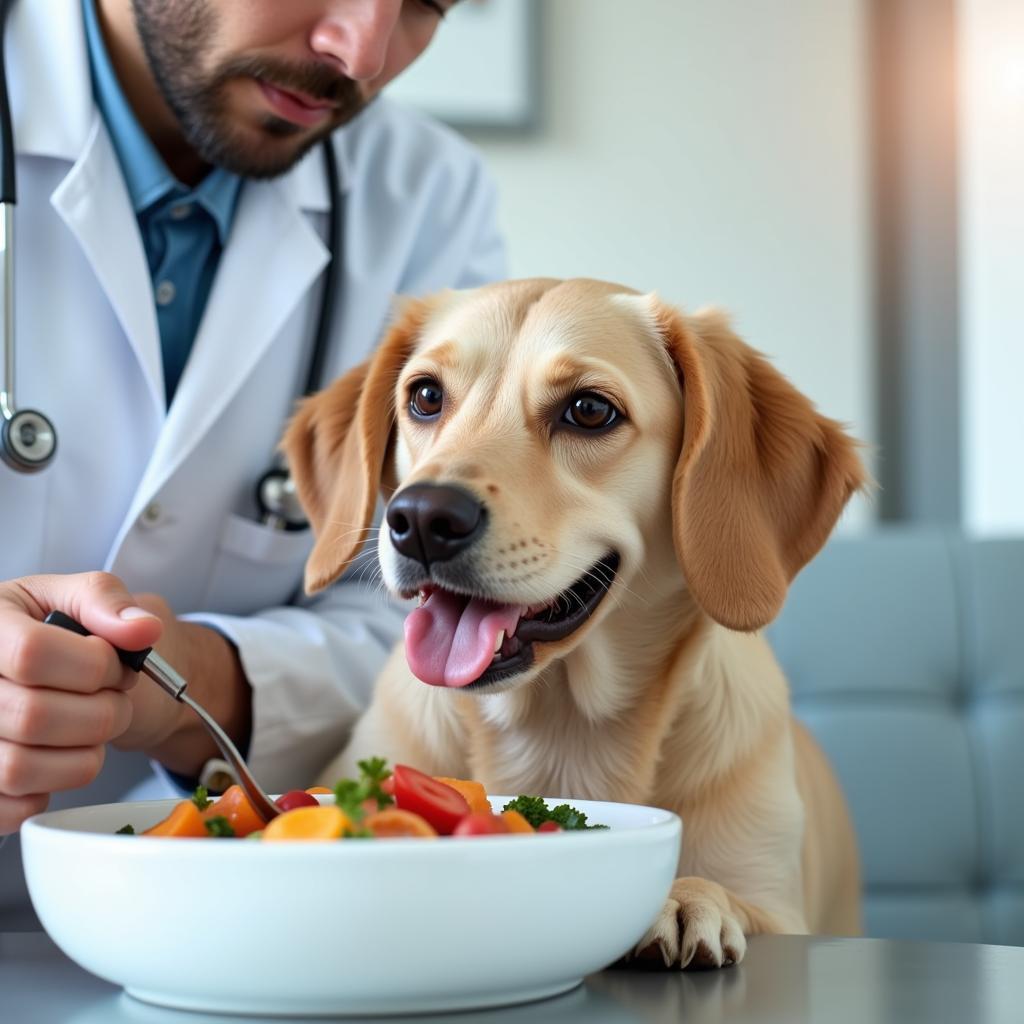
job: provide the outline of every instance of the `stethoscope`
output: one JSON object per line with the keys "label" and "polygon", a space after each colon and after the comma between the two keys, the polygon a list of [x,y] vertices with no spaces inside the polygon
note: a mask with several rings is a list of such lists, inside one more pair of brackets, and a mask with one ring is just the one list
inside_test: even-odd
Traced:
{"label": "stethoscope", "polygon": [[[16,200],[15,151],[6,77],[4,39],[11,0],[0,0],[0,228],[3,292],[3,384],[0,390],[0,458],[11,468],[22,473],[36,473],[52,463],[57,447],[57,435],[52,421],[39,410],[18,408],[15,400],[14,207]],[[311,394],[319,385],[328,346],[328,339],[338,286],[342,224],[339,174],[335,152],[328,137],[321,145],[330,200],[327,240],[329,261],[326,267],[309,369],[303,394]],[[308,525],[287,468],[280,458],[258,479],[255,495],[260,521],[274,529],[299,530]]]}

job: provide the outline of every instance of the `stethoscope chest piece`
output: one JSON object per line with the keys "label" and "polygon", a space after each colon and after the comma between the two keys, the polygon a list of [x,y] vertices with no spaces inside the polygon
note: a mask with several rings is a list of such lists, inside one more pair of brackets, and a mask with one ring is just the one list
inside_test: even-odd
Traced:
{"label": "stethoscope chest piece", "polygon": [[0,457],[11,468],[17,471],[31,473],[44,469],[53,458],[57,446],[55,429],[51,421],[43,414],[31,409],[15,410],[9,416],[5,415],[0,426]]}

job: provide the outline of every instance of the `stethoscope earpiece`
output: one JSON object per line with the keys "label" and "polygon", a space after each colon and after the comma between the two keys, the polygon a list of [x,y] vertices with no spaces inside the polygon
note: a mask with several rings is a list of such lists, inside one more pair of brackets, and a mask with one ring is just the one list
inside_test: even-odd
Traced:
{"label": "stethoscope earpiece", "polygon": [[0,429],[0,458],[11,468],[22,473],[32,473],[44,469],[53,458],[57,446],[54,426],[47,417],[35,410],[26,409],[14,411],[10,417],[3,417]]}

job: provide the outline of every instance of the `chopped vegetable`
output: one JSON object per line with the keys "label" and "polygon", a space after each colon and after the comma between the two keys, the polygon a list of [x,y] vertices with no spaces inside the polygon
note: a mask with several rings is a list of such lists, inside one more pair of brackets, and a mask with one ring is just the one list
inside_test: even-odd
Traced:
{"label": "chopped vegetable", "polygon": [[279,808],[283,811],[291,810],[303,806],[319,806],[316,797],[303,790],[290,790],[278,798],[275,802]]}
{"label": "chopped vegetable", "polygon": [[199,784],[194,791],[191,798],[195,804],[199,811],[205,811],[213,801],[209,797],[207,788]]}
{"label": "chopped vegetable", "polygon": [[473,812],[463,817],[454,828],[452,835],[456,837],[461,837],[508,834],[510,830],[507,821],[500,814]]}
{"label": "chopped vegetable", "polygon": [[355,823],[361,822],[367,812],[366,801],[375,801],[375,809],[381,810],[394,804],[394,798],[381,788],[391,774],[383,758],[372,758],[357,762],[361,777],[357,780],[345,779],[338,782],[333,790],[338,807]]}
{"label": "chopped vegetable", "polygon": [[532,834],[535,830],[521,813],[515,810],[505,810],[500,816],[506,823],[509,833],[528,833]]}
{"label": "chopped vegetable", "polygon": [[115,834],[135,835],[135,831],[134,827],[130,824],[126,824],[117,830]]}
{"label": "chopped vegetable", "polygon": [[503,811],[516,810],[536,829],[546,821],[552,821],[560,825],[563,830],[603,829],[607,827],[602,825],[587,825],[587,815],[565,803],[550,809],[542,797],[520,796],[504,805]]}
{"label": "chopped vegetable", "polygon": [[236,834],[234,830],[226,817],[220,816],[214,816],[206,818],[204,822],[207,832],[214,837],[233,838]]}
{"label": "chopped vegetable", "polygon": [[191,800],[183,800],[177,804],[167,817],[143,833],[142,835],[176,837],[204,837],[208,835],[202,813]]}
{"label": "chopped vegetable", "polygon": [[424,818],[411,812],[395,808],[388,808],[368,815],[365,820],[365,827],[373,837],[406,837],[437,838],[438,833]]}
{"label": "chopped vegetable", "polygon": [[263,829],[263,842],[284,840],[331,840],[340,839],[353,827],[353,823],[344,812],[337,807],[329,806],[318,806],[314,807],[302,807],[282,813],[270,821]]}
{"label": "chopped vegetable", "polygon": [[254,831],[263,828],[264,822],[252,806],[241,787],[236,784],[229,787],[221,797],[203,812],[204,818],[224,817],[237,836],[244,837]]}
{"label": "chopped vegetable", "polygon": [[400,809],[411,811],[426,819],[436,831],[442,834],[451,834],[460,820],[471,812],[467,801],[458,791],[407,765],[396,765],[394,772],[395,802]]}
{"label": "chopped vegetable", "polygon": [[467,802],[471,811],[490,814],[492,809],[484,785],[476,781],[434,776],[435,780],[449,786],[459,792]]}

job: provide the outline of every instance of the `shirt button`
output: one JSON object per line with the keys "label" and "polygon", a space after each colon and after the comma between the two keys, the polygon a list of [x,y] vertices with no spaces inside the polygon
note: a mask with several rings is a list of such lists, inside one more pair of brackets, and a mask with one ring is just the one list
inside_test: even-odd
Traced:
{"label": "shirt button", "polygon": [[194,205],[190,203],[184,203],[171,208],[170,215],[173,220],[183,220],[191,216],[194,211]]}
{"label": "shirt button", "polygon": [[157,304],[161,306],[166,306],[173,302],[176,296],[176,289],[174,284],[169,280],[163,280],[157,286],[155,296]]}
{"label": "shirt button", "polygon": [[158,502],[154,501],[147,505],[141,514],[140,519],[145,526],[155,526],[163,519],[163,512],[162,508]]}

